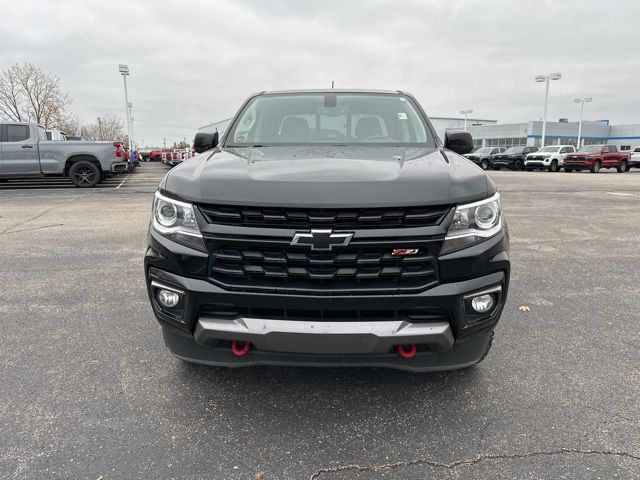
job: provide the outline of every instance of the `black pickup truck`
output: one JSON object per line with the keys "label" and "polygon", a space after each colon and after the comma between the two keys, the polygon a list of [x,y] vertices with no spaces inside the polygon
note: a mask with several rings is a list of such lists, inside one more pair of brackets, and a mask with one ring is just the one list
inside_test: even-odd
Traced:
{"label": "black pickup truck", "polygon": [[441,142],[421,106],[411,95],[398,91],[319,90],[264,92],[251,96],[240,109],[223,135],[199,133],[193,143],[199,155],[168,172],[155,195],[144,264],[149,298],[169,349],[183,361],[230,367],[257,365],[339,366],[380,366],[416,371],[452,369],[473,366],[486,356],[507,295],[510,271],[507,228],[502,213],[501,198],[489,176],[462,155],[472,150],[472,138],[468,132],[452,132]]}
{"label": "black pickup truck", "polygon": [[514,170],[524,170],[524,160],[527,154],[538,151],[538,147],[532,146],[514,146],[507,149],[505,152],[498,154],[492,156],[492,165],[493,169],[499,170],[502,168],[508,168]]}

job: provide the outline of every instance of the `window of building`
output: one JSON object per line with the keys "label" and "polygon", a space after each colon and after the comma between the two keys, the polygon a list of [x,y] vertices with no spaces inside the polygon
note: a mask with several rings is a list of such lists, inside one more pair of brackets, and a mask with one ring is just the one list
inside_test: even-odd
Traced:
{"label": "window of building", "polygon": [[631,150],[631,146],[629,145],[622,145],[620,148],[621,151],[627,151]]}

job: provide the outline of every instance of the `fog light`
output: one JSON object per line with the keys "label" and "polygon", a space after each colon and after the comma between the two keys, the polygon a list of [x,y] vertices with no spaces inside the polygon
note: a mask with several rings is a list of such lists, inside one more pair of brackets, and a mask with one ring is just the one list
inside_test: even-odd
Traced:
{"label": "fog light", "polygon": [[489,311],[493,308],[495,301],[493,295],[489,294],[484,294],[472,298],[471,303],[472,307],[476,312],[481,313],[485,313]]}
{"label": "fog light", "polygon": [[157,294],[157,298],[160,304],[164,307],[169,308],[173,308],[178,304],[180,299],[180,295],[176,292],[164,289],[160,289]]}

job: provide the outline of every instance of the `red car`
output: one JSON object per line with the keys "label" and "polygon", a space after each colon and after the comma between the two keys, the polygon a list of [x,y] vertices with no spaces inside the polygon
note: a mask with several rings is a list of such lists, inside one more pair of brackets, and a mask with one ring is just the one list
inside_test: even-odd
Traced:
{"label": "red car", "polygon": [[590,170],[591,173],[596,173],[602,168],[616,168],[618,172],[623,173],[627,171],[630,158],[630,153],[618,151],[616,146],[612,145],[589,145],[582,147],[578,152],[567,154],[564,160],[564,168],[565,172],[571,172],[575,170]]}
{"label": "red car", "polygon": [[163,160],[162,153],[168,154],[166,155],[167,159],[171,151],[171,149],[165,148],[163,149],[152,150],[149,154],[149,160],[152,161],[161,161]]}

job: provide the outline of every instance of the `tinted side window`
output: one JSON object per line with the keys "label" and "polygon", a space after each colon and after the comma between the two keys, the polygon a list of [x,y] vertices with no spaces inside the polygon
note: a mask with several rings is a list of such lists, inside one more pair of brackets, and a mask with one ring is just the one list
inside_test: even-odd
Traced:
{"label": "tinted side window", "polygon": [[30,136],[29,131],[29,125],[19,125],[7,124],[7,142],[18,142],[27,140]]}

